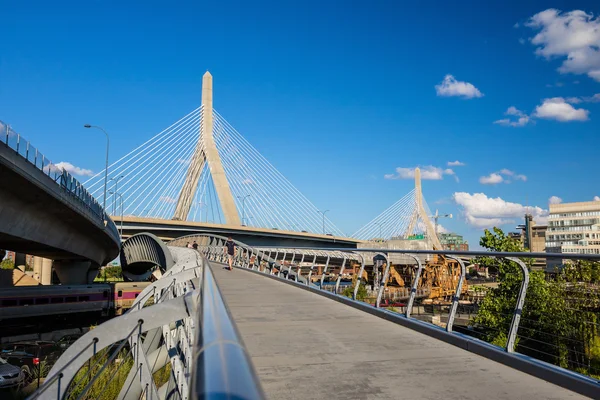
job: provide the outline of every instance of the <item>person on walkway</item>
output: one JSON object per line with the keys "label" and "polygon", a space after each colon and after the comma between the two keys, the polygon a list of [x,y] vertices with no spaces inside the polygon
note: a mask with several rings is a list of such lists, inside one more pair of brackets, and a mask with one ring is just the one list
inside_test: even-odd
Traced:
{"label": "person on walkway", "polygon": [[195,251],[196,250],[198,249],[198,245],[196,241],[194,241],[192,245],[192,247]]}
{"label": "person on walkway", "polygon": [[192,248],[192,244],[189,242],[187,242],[186,247],[188,248]]}
{"label": "person on walkway", "polygon": [[227,253],[228,257],[229,271],[233,270],[232,265],[233,267],[233,261],[236,251],[235,243],[233,241],[231,237],[228,237],[228,239],[225,244],[225,250]]}

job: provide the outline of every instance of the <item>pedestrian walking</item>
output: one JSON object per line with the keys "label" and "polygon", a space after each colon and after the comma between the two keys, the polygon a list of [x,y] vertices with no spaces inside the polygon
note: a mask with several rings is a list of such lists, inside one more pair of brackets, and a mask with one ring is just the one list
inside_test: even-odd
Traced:
{"label": "pedestrian walking", "polygon": [[196,250],[198,249],[198,245],[196,241],[194,241],[192,245],[192,247],[195,251]]}
{"label": "pedestrian walking", "polygon": [[228,239],[225,244],[225,250],[228,256],[229,271],[230,270],[232,270],[233,262],[234,257],[236,252],[236,247],[231,237],[228,237]]}

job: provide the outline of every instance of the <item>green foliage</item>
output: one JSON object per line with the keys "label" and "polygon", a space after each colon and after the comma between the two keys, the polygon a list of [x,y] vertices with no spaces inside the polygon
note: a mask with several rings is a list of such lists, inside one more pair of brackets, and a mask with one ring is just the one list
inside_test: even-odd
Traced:
{"label": "green foliage", "polygon": [[[108,365],[102,372],[99,372],[110,356],[109,352],[105,349],[90,359],[88,363],[85,363],[75,376],[69,387],[66,398],[69,399],[78,399],[82,394],[84,399],[90,399],[111,400],[117,398],[122,387],[132,366],[134,361],[130,352],[122,350],[113,362]],[[84,390],[98,372],[99,376],[85,394]]]}
{"label": "green foliage", "polygon": [[[361,284],[358,289],[356,299],[357,300],[361,301],[365,301],[367,298],[368,293],[365,285]],[[342,293],[341,294],[352,299],[353,295],[355,284],[346,287]]]}
{"label": "green foliage", "polygon": [[102,268],[100,272],[94,281],[123,281],[122,269],[121,266],[107,266]]}
{"label": "green foliage", "polygon": [[[584,370],[586,374],[600,373],[592,366],[600,362],[598,355],[600,351],[597,335],[598,311],[600,307],[598,288],[590,285],[600,279],[600,267],[597,263],[581,262],[564,269],[554,280],[547,280],[542,271],[529,271],[530,278],[518,332],[516,345],[519,352],[573,370]],[[512,320],[522,280],[522,274],[519,266],[514,262],[483,257],[477,260],[481,265],[496,266],[500,283],[497,288],[491,289],[483,300],[477,315],[471,324],[482,330],[483,339],[499,346],[506,347],[508,331]],[[523,251],[520,243],[508,237],[499,228],[494,228],[494,232],[486,231],[480,242],[481,246],[494,251]],[[524,260],[526,264],[530,266],[529,260]]]}
{"label": "green foliage", "polygon": [[10,270],[14,269],[14,263],[13,261],[9,259],[6,259],[0,262],[0,269],[3,269]]}

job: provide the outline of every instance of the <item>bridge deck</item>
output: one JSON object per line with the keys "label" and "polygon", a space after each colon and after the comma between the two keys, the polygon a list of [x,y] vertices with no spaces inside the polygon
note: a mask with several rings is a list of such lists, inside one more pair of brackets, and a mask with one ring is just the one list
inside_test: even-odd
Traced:
{"label": "bridge deck", "polygon": [[529,398],[552,399],[574,399],[583,397],[555,385],[412,330],[310,292],[242,270],[226,271],[219,264],[213,263],[214,274],[250,354],[268,399],[481,399],[485,398],[504,399]]}

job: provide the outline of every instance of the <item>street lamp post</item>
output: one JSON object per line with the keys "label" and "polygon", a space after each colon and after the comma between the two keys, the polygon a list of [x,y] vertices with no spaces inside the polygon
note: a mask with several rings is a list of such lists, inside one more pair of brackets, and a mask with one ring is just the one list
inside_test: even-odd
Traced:
{"label": "street lamp post", "polygon": [[[115,186],[114,191],[115,193],[118,192],[118,181],[125,176],[122,175],[118,177],[114,177],[110,178],[111,181],[115,180]],[[117,199],[113,198],[113,203],[112,212],[114,216],[116,209],[116,200]]]}
{"label": "street lamp post", "polygon": [[[244,225],[245,217],[245,200],[246,198],[252,196],[249,194],[244,196],[243,196],[241,200],[242,202],[242,226],[246,226]],[[238,199],[240,199],[240,196],[237,196]]]}
{"label": "street lamp post", "polygon": [[120,202],[120,209],[121,213],[120,218],[120,234],[121,240],[122,242],[123,234],[123,201],[122,194],[116,192],[112,192],[111,190],[110,194],[113,194],[119,196]]}
{"label": "street lamp post", "polygon": [[104,188],[103,207],[105,215],[106,215],[106,209],[105,211],[106,203],[106,192],[107,188],[108,172],[108,168],[109,146],[109,136],[107,132],[102,128],[98,126],[94,126],[89,124],[85,124],[84,127],[87,128],[95,128],[101,130],[106,136],[107,141],[106,152],[105,167]]}
{"label": "street lamp post", "polygon": [[323,228],[322,227],[323,231],[323,234],[325,234],[325,214],[329,211],[331,210],[326,210],[322,212],[319,210],[317,210],[318,212],[322,214],[323,220],[323,226],[322,224]]}

